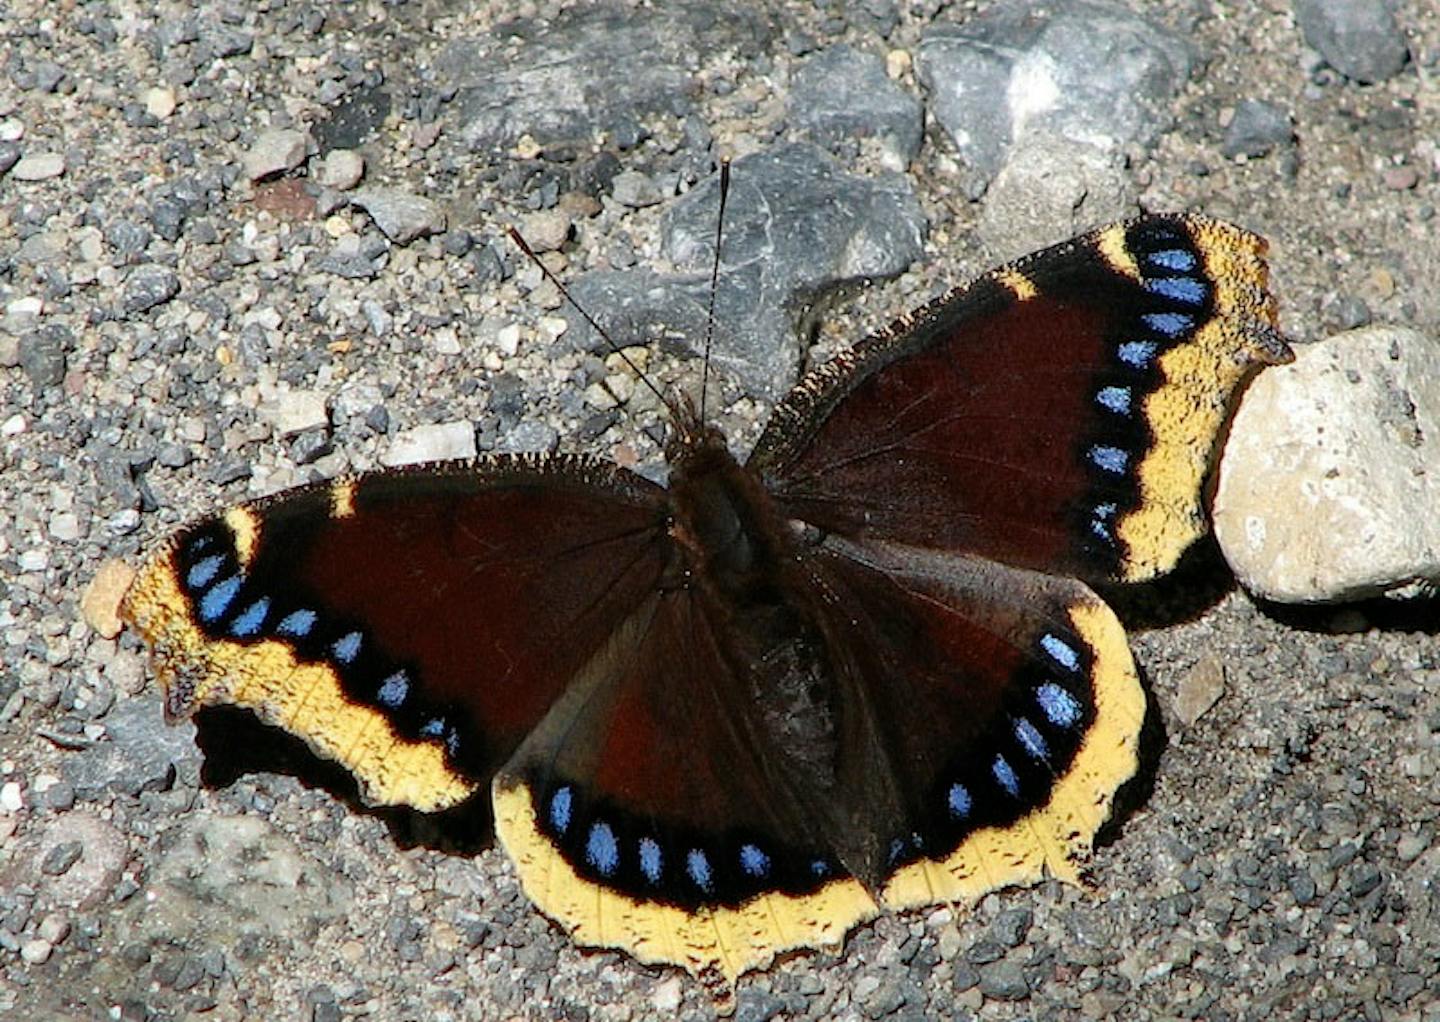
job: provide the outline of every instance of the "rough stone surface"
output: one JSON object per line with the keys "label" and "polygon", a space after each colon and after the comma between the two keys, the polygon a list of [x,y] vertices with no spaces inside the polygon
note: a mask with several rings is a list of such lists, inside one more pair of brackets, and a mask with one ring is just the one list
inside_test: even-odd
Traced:
{"label": "rough stone surface", "polygon": [[434,200],[398,189],[377,187],[357,190],[351,193],[350,200],[370,214],[381,231],[393,242],[405,246],[419,238],[444,232],[448,220],[444,211]]}
{"label": "rough stone surface", "polygon": [[474,428],[469,422],[457,421],[445,423],[420,425],[396,434],[389,448],[382,457],[382,463],[390,467],[436,461],[473,458],[477,453]]}
{"label": "rough stone surface", "polygon": [[888,77],[883,58],[842,45],[828,49],[808,59],[797,74],[789,107],[791,117],[818,141],[829,143],[841,139],[875,139],[881,147],[886,165],[893,170],[904,170],[919,151],[925,117],[921,102]]}
{"label": "rough stone surface", "polygon": [[[734,163],[719,278],[714,302],[716,320],[724,329],[715,336],[712,356],[717,364],[770,395],[795,378],[801,341],[808,333],[824,294],[855,282],[897,274],[919,255],[925,224],[912,190],[902,178],[887,175],[868,180],[845,174],[832,158],[810,145],[792,145],[744,158]],[[704,337],[719,190],[713,180],[689,193],[665,218],[662,242],[668,259],[687,275],[664,278],[642,271],[622,279],[609,275],[582,278],[572,290],[584,307],[602,309],[608,321],[603,324],[621,345],[655,339],[693,344]],[[599,340],[584,322],[573,316],[569,335],[582,349],[597,346]]]}
{"label": "rough stone surface", "polygon": [[1405,37],[1395,19],[1391,4],[1385,0],[1294,0],[1295,17],[1306,42],[1320,53],[1330,65],[1356,81],[1370,83],[1382,81],[1398,73],[1405,65],[1409,55]]}
{"label": "rough stone surface", "polygon": [[1299,349],[1294,364],[1267,370],[1255,381],[1238,412],[1222,463],[1214,506],[1216,536],[1238,578],[1256,595],[1288,602],[1337,601],[1408,589],[1418,582],[1440,583],[1440,520],[1429,511],[1440,504],[1440,344],[1425,334],[1399,327],[1378,327],[1341,334]]}

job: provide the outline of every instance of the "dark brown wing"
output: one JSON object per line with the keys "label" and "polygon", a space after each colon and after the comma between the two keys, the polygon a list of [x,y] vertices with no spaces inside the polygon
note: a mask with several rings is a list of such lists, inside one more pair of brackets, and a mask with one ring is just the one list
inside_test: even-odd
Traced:
{"label": "dark brown wing", "polygon": [[182,531],[143,567],[123,606],[123,615],[152,646],[171,714],[188,714],[201,705],[228,704],[249,708],[355,772],[367,799],[433,811],[457,803],[486,781],[544,716],[576,671],[655,587],[670,557],[663,489],[607,463],[584,458],[498,458],[467,465],[378,474],[296,491],[238,507]]}
{"label": "dark brown wing", "polygon": [[956,551],[1089,579],[1142,580],[1166,570],[1205,528],[1201,489],[1234,390],[1255,366],[1291,357],[1277,334],[1261,239],[1238,228],[1195,216],[1156,216],[1106,228],[997,269],[808,376],[781,404],[750,460],[787,514],[829,531]]}
{"label": "dark brown wing", "polygon": [[866,702],[879,735],[854,750],[884,749],[884,760],[860,765],[851,772],[890,774],[902,799],[903,822],[889,831],[882,889],[886,903],[898,907],[971,899],[1000,886],[1036,881],[1046,874],[1074,881],[1118,786],[1134,774],[1144,700],[1123,630],[1109,608],[1082,583],[961,555],[947,555],[893,544],[859,543],[831,537],[810,564],[814,580],[836,611],[825,617],[828,643],[851,697]]}

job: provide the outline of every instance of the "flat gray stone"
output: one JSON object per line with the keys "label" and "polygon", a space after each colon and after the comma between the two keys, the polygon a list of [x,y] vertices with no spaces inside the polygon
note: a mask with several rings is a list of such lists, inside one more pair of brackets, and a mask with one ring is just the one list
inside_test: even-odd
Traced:
{"label": "flat gray stone", "polygon": [[46,152],[24,154],[13,165],[9,175],[16,180],[33,182],[46,180],[60,176],[65,172],[66,166],[63,154]]}
{"label": "flat gray stone", "polygon": [[419,238],[444,232],[447,225],[446,214],[439,204],[425,197],[398,189],[385,187],[371,187],[354,191],[350,197],[351,202],[368,213],[382,232],[395,244],[405,245]]}
{"label": "flat gray stone", "polygon": [[1404,327],[1373,327],[1337,335],[1316,344],[1297,347],[1294,364],[1267,369],[1254,381],[1237,412],[1221,464],[1213,511],[1216,539],[1239,580],[1254,594],[1286,603],[1352,600],[1440,582],[1440,420],[1440,344],[1426,335]]}
{"label": "flat gray stone", "polygon": [[841,45],[824,51],[809,59],[797,73],[787,115],[818,141],[874,138],[882,148],[888,169],[903,171],[919,152],[924,126],[924,106],[887,75],[882,57]]}
{"label": "flat gray stone", "polygon": [[721,8],[692,0],[636,9],[613,3],[573,5],[551,19],[517,19],[506,23],[504,33],[488,32],[449,44],[434,63],[436,82],[459,90],[457,101],[464,142],[477,149],[507,148],[527,134],[541,144],[620,136],[633,131],[635,122],[653,114],[682,112],[696,67],[731,52],[741,65],[767,51],[776,31],[767,17],[743,6]]}
{"label": "flat gray stone", "polygon": [[[899,174],[869,178],[848,174],[830,156],[811,144],[792,144],[750,155],[735,162],[722,242],[722,263],[716,292],[713,360],[753,392],[778,397],[797,379],[803,349],[826,302],[858,282],[897,275],[920,257],[926,225],[909,181]],[[718,176],[693,189],[668,209],[662,224],[662,250],[681,273],[666,277],[646,271],[591,273],[570,287],[581,307],[602,311],[601,323],[619,345],[653,342],[695,352],[705,337],[718,201]],[[568,335],[581,350],[602,345],[588,324],[572,313]]]}

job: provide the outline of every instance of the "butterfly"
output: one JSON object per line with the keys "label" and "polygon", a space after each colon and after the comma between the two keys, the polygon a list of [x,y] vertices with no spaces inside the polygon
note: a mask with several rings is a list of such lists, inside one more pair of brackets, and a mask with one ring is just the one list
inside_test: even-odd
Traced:
{"label": "butterfly", "polygon": [[1119,786],[1134,774],[1145,699],[1122,625],[1090,584],[1144,582],[1168,570],[1206,527],[1202,489],[1236,393],[1257,369],[1292,357],[1279,331],[1261,237],[1200,215],[1151,215],[1096,230],[988,272],[812,370],[780,402],[746,461],[690,406],[676,402],[667,449],[668,487],[589,455],[498,455],[339,479],[239,505],[185,528],[152,553],[125,599],[121,614],[147,642],[173,718],[213,704],[245,707],[352,771],[367,801],[433,812],[489,795],[497,835],[530,899],[582,944],[624,949],[644,962],[675,963],[720,989],[789,948],[828,946],[880,911],[972,899],[997,887],[1055,877],[1076,882]]}

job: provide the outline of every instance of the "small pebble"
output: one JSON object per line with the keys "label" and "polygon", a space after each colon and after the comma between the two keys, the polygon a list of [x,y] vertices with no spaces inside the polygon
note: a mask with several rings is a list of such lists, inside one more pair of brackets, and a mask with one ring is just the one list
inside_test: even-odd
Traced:
{"label": "small pebble", "polygon": [[162,121],[168,119],[173,113],[176,108],[177,103],[175,90],[169,87],[153,87],[146,90],[143,97],[146,110],[150,115]]}
{"label": "small pebble", "polygon": [[66,167],[64,156],[58,153],[43,152],[23,155],[13,166],[10,173],[11,177],[17,180],[34,182],[54,178],[64,174]]}
{"label": "small pebble", "polygon": [[363,155],[356,150],[336,149],[330,151],[321,162],[318,177],[319,182],[326,187],[342,191],[347,191],[357,186],[363,175],[365,167]]}
{"label": "small pebble", "polygon": [[20,954],[23,961],[27,964],[35,965],[42,964],[48,960],[53,950],[53,946],[49,941],[39,938],[26,941],[21,945]]}

